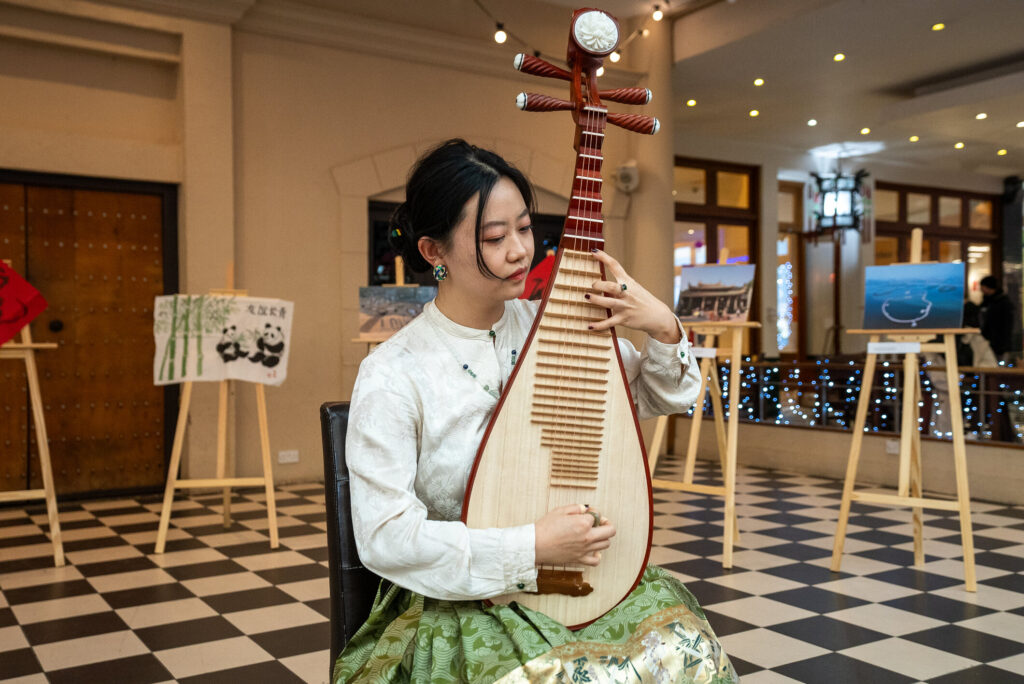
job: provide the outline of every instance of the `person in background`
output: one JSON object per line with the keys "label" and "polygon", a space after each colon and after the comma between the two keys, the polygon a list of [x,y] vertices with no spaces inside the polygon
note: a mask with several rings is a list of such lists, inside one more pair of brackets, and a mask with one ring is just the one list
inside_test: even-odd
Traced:
{"label": "person in background", "polygon": [[[980,367],[994,367],[998,365],[996,358],[987,340],[978,333],[957,334],[957,362],[959,366]],[[969,300],[965,300],[963,311],[963,328],[980,328],[980,306]]]}
{"label": "person in background", "polygon": [[1012,302],[1003,290],[998,279],[990,274],[980,281],[980,287],[983,293],[983,299],[981,307],[981,334],[988,341],[997,360],[1001,362],[1006,361],[1011,346],[1014,321],[1014,308]]}

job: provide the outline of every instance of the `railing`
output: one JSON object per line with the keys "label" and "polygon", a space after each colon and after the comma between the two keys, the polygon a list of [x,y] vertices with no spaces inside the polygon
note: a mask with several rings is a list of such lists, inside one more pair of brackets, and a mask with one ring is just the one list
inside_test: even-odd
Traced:
{"label": "railing", "polygon": [[[850,430],[855,418],[864,365],[858,362],[747,362],[741,370],[740,417],[742,421],[764,424]],[[967,440],[1024,445],[1024,368],[1000,367],[990,368],[960,368],[960,389],[965,433]],[[903,373],[902,356],[887,357],[879,356],[865,428],[867,432],[897,434],[901,423]],[[952,435],[946,387],[947,380],[941,357],[924,354],[920,371],[921,393],[919,428],[925,437],[950,440]],[[718,366],[724,398],[731,392],[727,362]],[[704,409],[710,415],[712,406],[709,400]]]}

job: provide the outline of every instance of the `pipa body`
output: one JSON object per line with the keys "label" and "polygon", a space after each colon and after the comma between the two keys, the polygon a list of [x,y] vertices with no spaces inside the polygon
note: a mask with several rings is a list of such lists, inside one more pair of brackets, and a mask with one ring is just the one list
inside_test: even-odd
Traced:
{"label": "pipa body", "polygon": [[606,122],[644,133],[657,132],[657,120],[637,115],[609,115],[600,98],[640,105],[651,98],[646,89],[597,90],[596,73],[606,55],[618,45],[618,26],[613,17],[597,10],[583,9],[573,15],[567,61],[571,71],[563,70],[536,57],[518,55],[515,67],[527,73],[570,81],[571,101],[523,93],[517,100],[518,107],[530,111],[571,111],[576,125],[574,145],[577,154],[570,202],[551,277],[540,303],[539,312],[489,424],[469,478],[462,519],[470,528],[503,528],[533,523],[553,509],[570,504],[587,504],[615,524],[617,532],[597,567],[578,566],[538,567],[539,592],[513,593],[490,599],[496,603],[518,602],[575,629],[590,623],[616,606],[638,585],[647,564],[653,525],[651,487],[641,432],[614,330],[594,332],[587,327],[611,314],[585,298],[595,281],[606,279],[601,265],[590,250],[604,247],[601,189],[602,146]]}

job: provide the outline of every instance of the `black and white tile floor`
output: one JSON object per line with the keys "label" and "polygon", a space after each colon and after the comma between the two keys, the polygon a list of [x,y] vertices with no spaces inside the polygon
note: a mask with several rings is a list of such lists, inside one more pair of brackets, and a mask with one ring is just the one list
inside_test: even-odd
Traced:
{"label": "black and white tile floor", "polygon": [[[700,599],[745,683],[1024,682],[1024,508],[974,502],[978,593],[964,592],[957,521],[942,512],[925,514],[925,567],[913,569],[909,511],[855,505],[841,574],[828,571],[841,482],[741,467],[737,478],[741,537],[731,572],[721,570],[721,500],[656,490],[653,561],[677,573]],[[323,487],[307,484],[279,490],[281,549],[269,550],[262,494],[248,491],[234,496],[235,525],[226,531],[221,523],[219,494],[177,501],[166,555],[153,555],[159,497],[73,503],[61,506],[68,566],[53,569],[42,506],[0,509],[0,680],[23,682],[323,682],[328,673],[329,613]],[[659,466],[659,477],[680,477],[680,461],[666,457]],[[715,475],[700,465],[699,479]]]}

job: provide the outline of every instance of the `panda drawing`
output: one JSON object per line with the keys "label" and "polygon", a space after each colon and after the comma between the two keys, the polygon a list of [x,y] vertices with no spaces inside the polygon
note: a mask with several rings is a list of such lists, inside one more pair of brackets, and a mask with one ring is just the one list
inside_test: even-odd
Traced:
{"label": "panda drawing", "polygon": [[244,357],[248,354],[242,351],[237,337],[236,326],[231,326],[228,328],[224,328],[221,337],[216,346],[216,350],[223,362],[228,363]]}
{"label": "panda drawing", "polygon": [[248,358],[252,363],[262,363],[265,367],[272,368],[279,364],[284,348],[284,337],[280,326],[272,326],[267,322],[262,334],[256,333],[256,345],[258,350]]}

